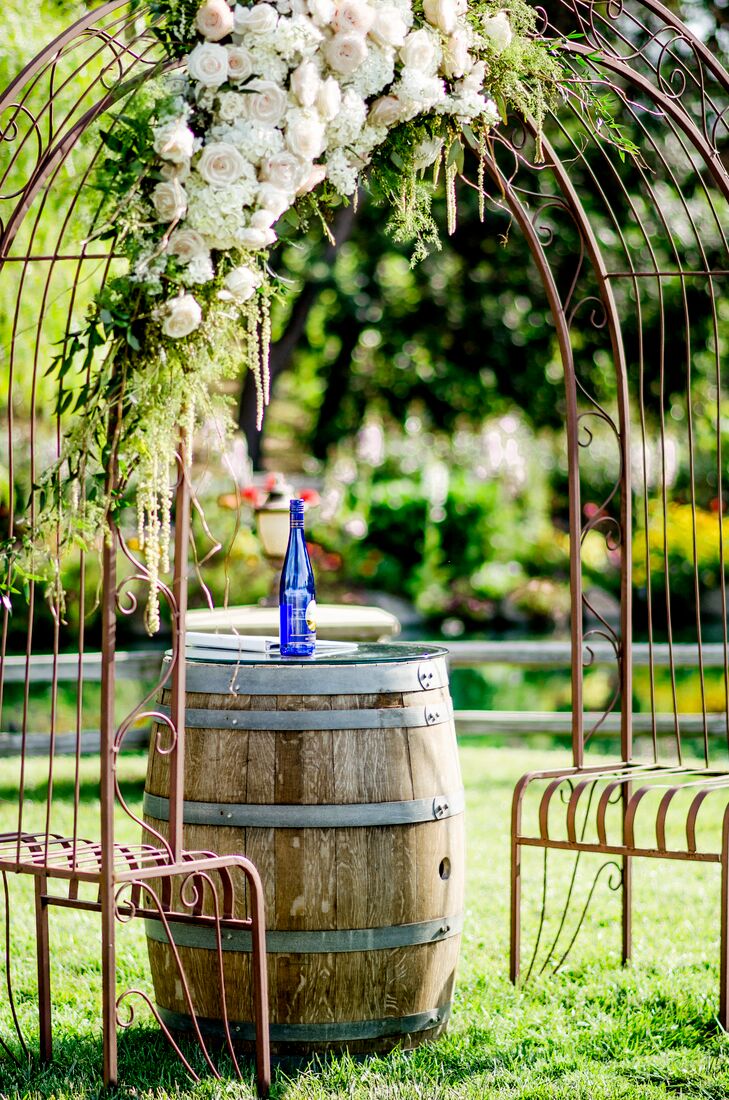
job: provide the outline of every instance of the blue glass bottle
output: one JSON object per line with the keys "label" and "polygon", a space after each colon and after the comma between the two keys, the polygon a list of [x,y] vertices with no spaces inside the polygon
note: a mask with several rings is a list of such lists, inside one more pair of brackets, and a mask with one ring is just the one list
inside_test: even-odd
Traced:
{"label": "blue glass bottle", "polygon": [[315,623],[316,605],[314,576],[305,540],[304,529],[304,500],[293,498],[290,502],[290,529],[289,540],[281,576],[279,604],[280,612],[280,651],[282,656],[309,656],[314,653],[316,640],[316,628]]}

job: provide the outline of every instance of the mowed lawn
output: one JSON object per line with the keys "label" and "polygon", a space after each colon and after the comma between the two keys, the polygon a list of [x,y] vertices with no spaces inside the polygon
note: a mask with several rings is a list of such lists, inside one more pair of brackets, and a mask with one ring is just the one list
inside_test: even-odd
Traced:
{"label": "mowed lawn", "polygon": [[[331,1098],[374,1100],[480,1100],[484,1098],[606,1098],[702,1097],[712,1100],[729,1097],[729,1043],[717,1026],[719,867],[647,861],[636,864],[635,963],[625,970],[619,964],[619,900],[602,875],[586,922],[569,958],[556,976],[538,975],[518,992],[508,982],[508,824],[512,786],[522,771],[565,764],[565,750],[494,749],[470,742],[460,747],[468,801],[468,830],[466,922],[455,1006],[448,1036],[436,1045],[357,1062],[344,1056],[276,1072],[272,1096],[288,1100]],[[18,1070],[0,1050],[0,1097],[92,1098],[100,1093],[98,920],[94,915],[51,911],[56,1062],[46,1069],[33,1062]],[[252,1074],[243,1084],[229,1078],[191,1083],[143,1012],[121,1040],[122,1097],[253,1097]],[[37,1038],[31,893],[28,882],[11,880],[14,981],[20,1018],[33,1044]],[[120,987],[149,984],[141,921],[119,931]],[[525,958],[537,928],[543,857],[534,851],[525,864]],[[553,910],[541,939],[548,946],[558,924],[557,898],[565,893],[574,858],[559,853],[549,865]],[[95,836],[98,805],[94,758],[83,761],[83,829]],[[582,860],[573,916],[567,921],[561,942],[566,947],[599,863]],[[0,760],[0,831],[12,828],[15,808],[8,761]],[[124,760],[129,802],[141,805],[145,758],[135,755]],[[72,803],[72,763],[62,761],[55,791]],[[12,1043],[5,988],[0,992],[0,1033]],[[41,791],[42,766],[32,761],[32,776]]]}

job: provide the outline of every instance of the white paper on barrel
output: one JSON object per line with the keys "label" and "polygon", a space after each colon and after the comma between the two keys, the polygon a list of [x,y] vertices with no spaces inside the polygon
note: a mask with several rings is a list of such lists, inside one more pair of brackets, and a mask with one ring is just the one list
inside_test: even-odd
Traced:
{"label": "white paper on barrel", "polygon": [[[248,635],[229,633],[188,632],[186,636],[186,656],[200,659],[204,657],[213,660],[226,660],[252,653],[260,653],[277,657],[279,653],[279,639],[275,636]],[[332,641],[317,641],[315,653],[324,656],[333,656],[357,651],[357,643]]]}

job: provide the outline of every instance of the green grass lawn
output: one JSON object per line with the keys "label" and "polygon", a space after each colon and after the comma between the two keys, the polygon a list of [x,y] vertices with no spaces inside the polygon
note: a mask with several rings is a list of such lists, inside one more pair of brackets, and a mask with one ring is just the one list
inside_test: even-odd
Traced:
{"label": "green grass lawn", "polygon": [[[662,1096],[716,1099],[729,1097],[729,1042],[717,1027],[718,867],[646,861],[636,864],[635,964],[626,970],[619,966],[619,900],[603,880],[574,951],[556,977],[539,975],[518,992],[507,979],[509,805],[514,781],[526,769],[563,764],[564,751],[499,749],[463,744],[462,761],[468,797],[468,860],[466,922],[455,1005],[449,1035],[436,1045],[358,1062],[342,1057],[275,1074],[273,1096],[282,1100],[333,1098],[364,1100],[480,1100],[485,1097],[653,1100]],[[51,911],[56,1062],[49,1069],[33,1064],[18,1071],[0,1052],[0,1097],[92,1098],[100,1093],[98,924],[95,915]],[[131,1097],[253,1097],[252,1080],[190,1083],[143,1013],[121,1042],[122,1095]],[[36,1041],[32,912],[28,882],[12,882],[14,975],[19,1014],[31,1040]],[[119,931],[120,986],[149,984],[140,922]],[[541,854],[531,852],[525,868],[525,957],[536,930],[542,872]],[[88,833],[96,833],[95,761],[84,761],[83,808]],[[7,761],[0,761],[0,831],[12,826],[14,805]],[[559,854],[550,865],[550,895],[554,903],[570,877],[574,857]],[[145,759],[131,755],[125,763],[129,801],[141,803]],[[582,860],[576,909],[579,914],[597,865]],[[0,1034],[10,1038],[10,1018],[3,989],[0,993]],[[555,905],[546,931],[556,932],[558,915]],[[71,786],[60,781],[56,790],[70,798]],[[567,923],[565,946],[573,926]]]}

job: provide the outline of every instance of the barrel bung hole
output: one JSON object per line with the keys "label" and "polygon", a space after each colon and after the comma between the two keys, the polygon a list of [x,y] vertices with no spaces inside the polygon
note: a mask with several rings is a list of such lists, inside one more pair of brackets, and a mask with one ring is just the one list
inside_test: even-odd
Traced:
{"label": "barrel bung hole", "polygon": [[441,879],[445,881],[450,877],[451,871],[451,863],[448,857],[444,857],[440,862],[438,871]]}

